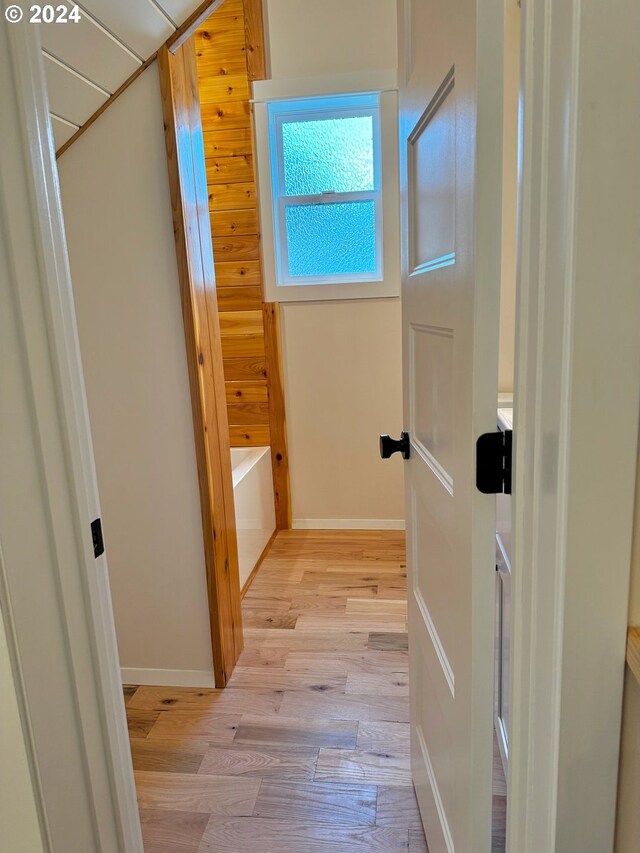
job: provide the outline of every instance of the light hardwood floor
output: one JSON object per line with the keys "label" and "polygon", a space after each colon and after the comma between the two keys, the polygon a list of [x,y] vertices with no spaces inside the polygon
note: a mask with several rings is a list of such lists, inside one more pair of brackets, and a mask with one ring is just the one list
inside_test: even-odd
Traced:
{"label": "light hardwood floor", "polygon": [[150,687],[126,688],[125,695],[146,853],[393,853],[427,853],[410,776],[405,554],[403,533],[370,531],[285,531],[278,535],[244,600],[245,649],[225,691]]}

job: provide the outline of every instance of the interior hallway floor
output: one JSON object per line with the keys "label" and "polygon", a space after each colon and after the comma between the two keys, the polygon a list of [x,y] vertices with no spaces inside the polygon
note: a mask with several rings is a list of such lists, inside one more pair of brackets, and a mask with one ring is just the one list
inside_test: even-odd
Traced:
{"label": "interior hallway floor", "polygon": [[146,853],[425,853],[427,849],[410,777],[408,664],[406,622],[406,567],[404,533],[375,531],[288,531],[279,533],[243,601],[245,648],[227,688],[220,691],[184,688],[130,687],[125,689],[133,759]]}

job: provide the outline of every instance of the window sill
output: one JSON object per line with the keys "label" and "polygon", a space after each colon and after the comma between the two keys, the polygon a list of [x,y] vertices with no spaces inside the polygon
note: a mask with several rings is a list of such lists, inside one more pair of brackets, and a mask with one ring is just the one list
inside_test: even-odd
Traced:
{"label": "window sill", "polygon": [[275,301],[283,303],[304,301],[308,302],[323,301],[387,298],[400,296],[399,281],[392,282],[382,281],[367,282],[360,281],[351,283],[303,284],[299,285],[289,284],[269,287],[267,283],[265,296],[268,301]]}

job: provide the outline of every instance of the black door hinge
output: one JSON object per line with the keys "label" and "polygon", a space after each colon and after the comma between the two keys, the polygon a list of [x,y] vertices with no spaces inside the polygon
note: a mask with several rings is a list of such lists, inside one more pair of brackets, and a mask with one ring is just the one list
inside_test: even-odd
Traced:
{"label": "black door hinge", "polygon": [[91,524],[91,529],[94,552],[94,558],[101,556],[104,552],[104,546],[101,519],[97,517]]}
{"label": "black door hinge", "polygon": [[508,430],[482,434],[478,439],[476,445],[476,486],[481,493],[488,494],[511,494],[512,486],[512,431]]}

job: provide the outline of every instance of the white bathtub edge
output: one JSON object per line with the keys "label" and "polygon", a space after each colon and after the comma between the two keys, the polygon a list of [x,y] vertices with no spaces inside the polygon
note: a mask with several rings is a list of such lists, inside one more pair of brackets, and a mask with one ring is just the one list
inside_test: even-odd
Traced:
{"label": "white bathtub edge", "polygon": [[[234,489],[238,485],[247,474],[270,449],[269,445],[251,448],[231,448],[232,475],[233,485]],[[237,465],[233,465],[233,450],[251,451],[247,458]]]}

